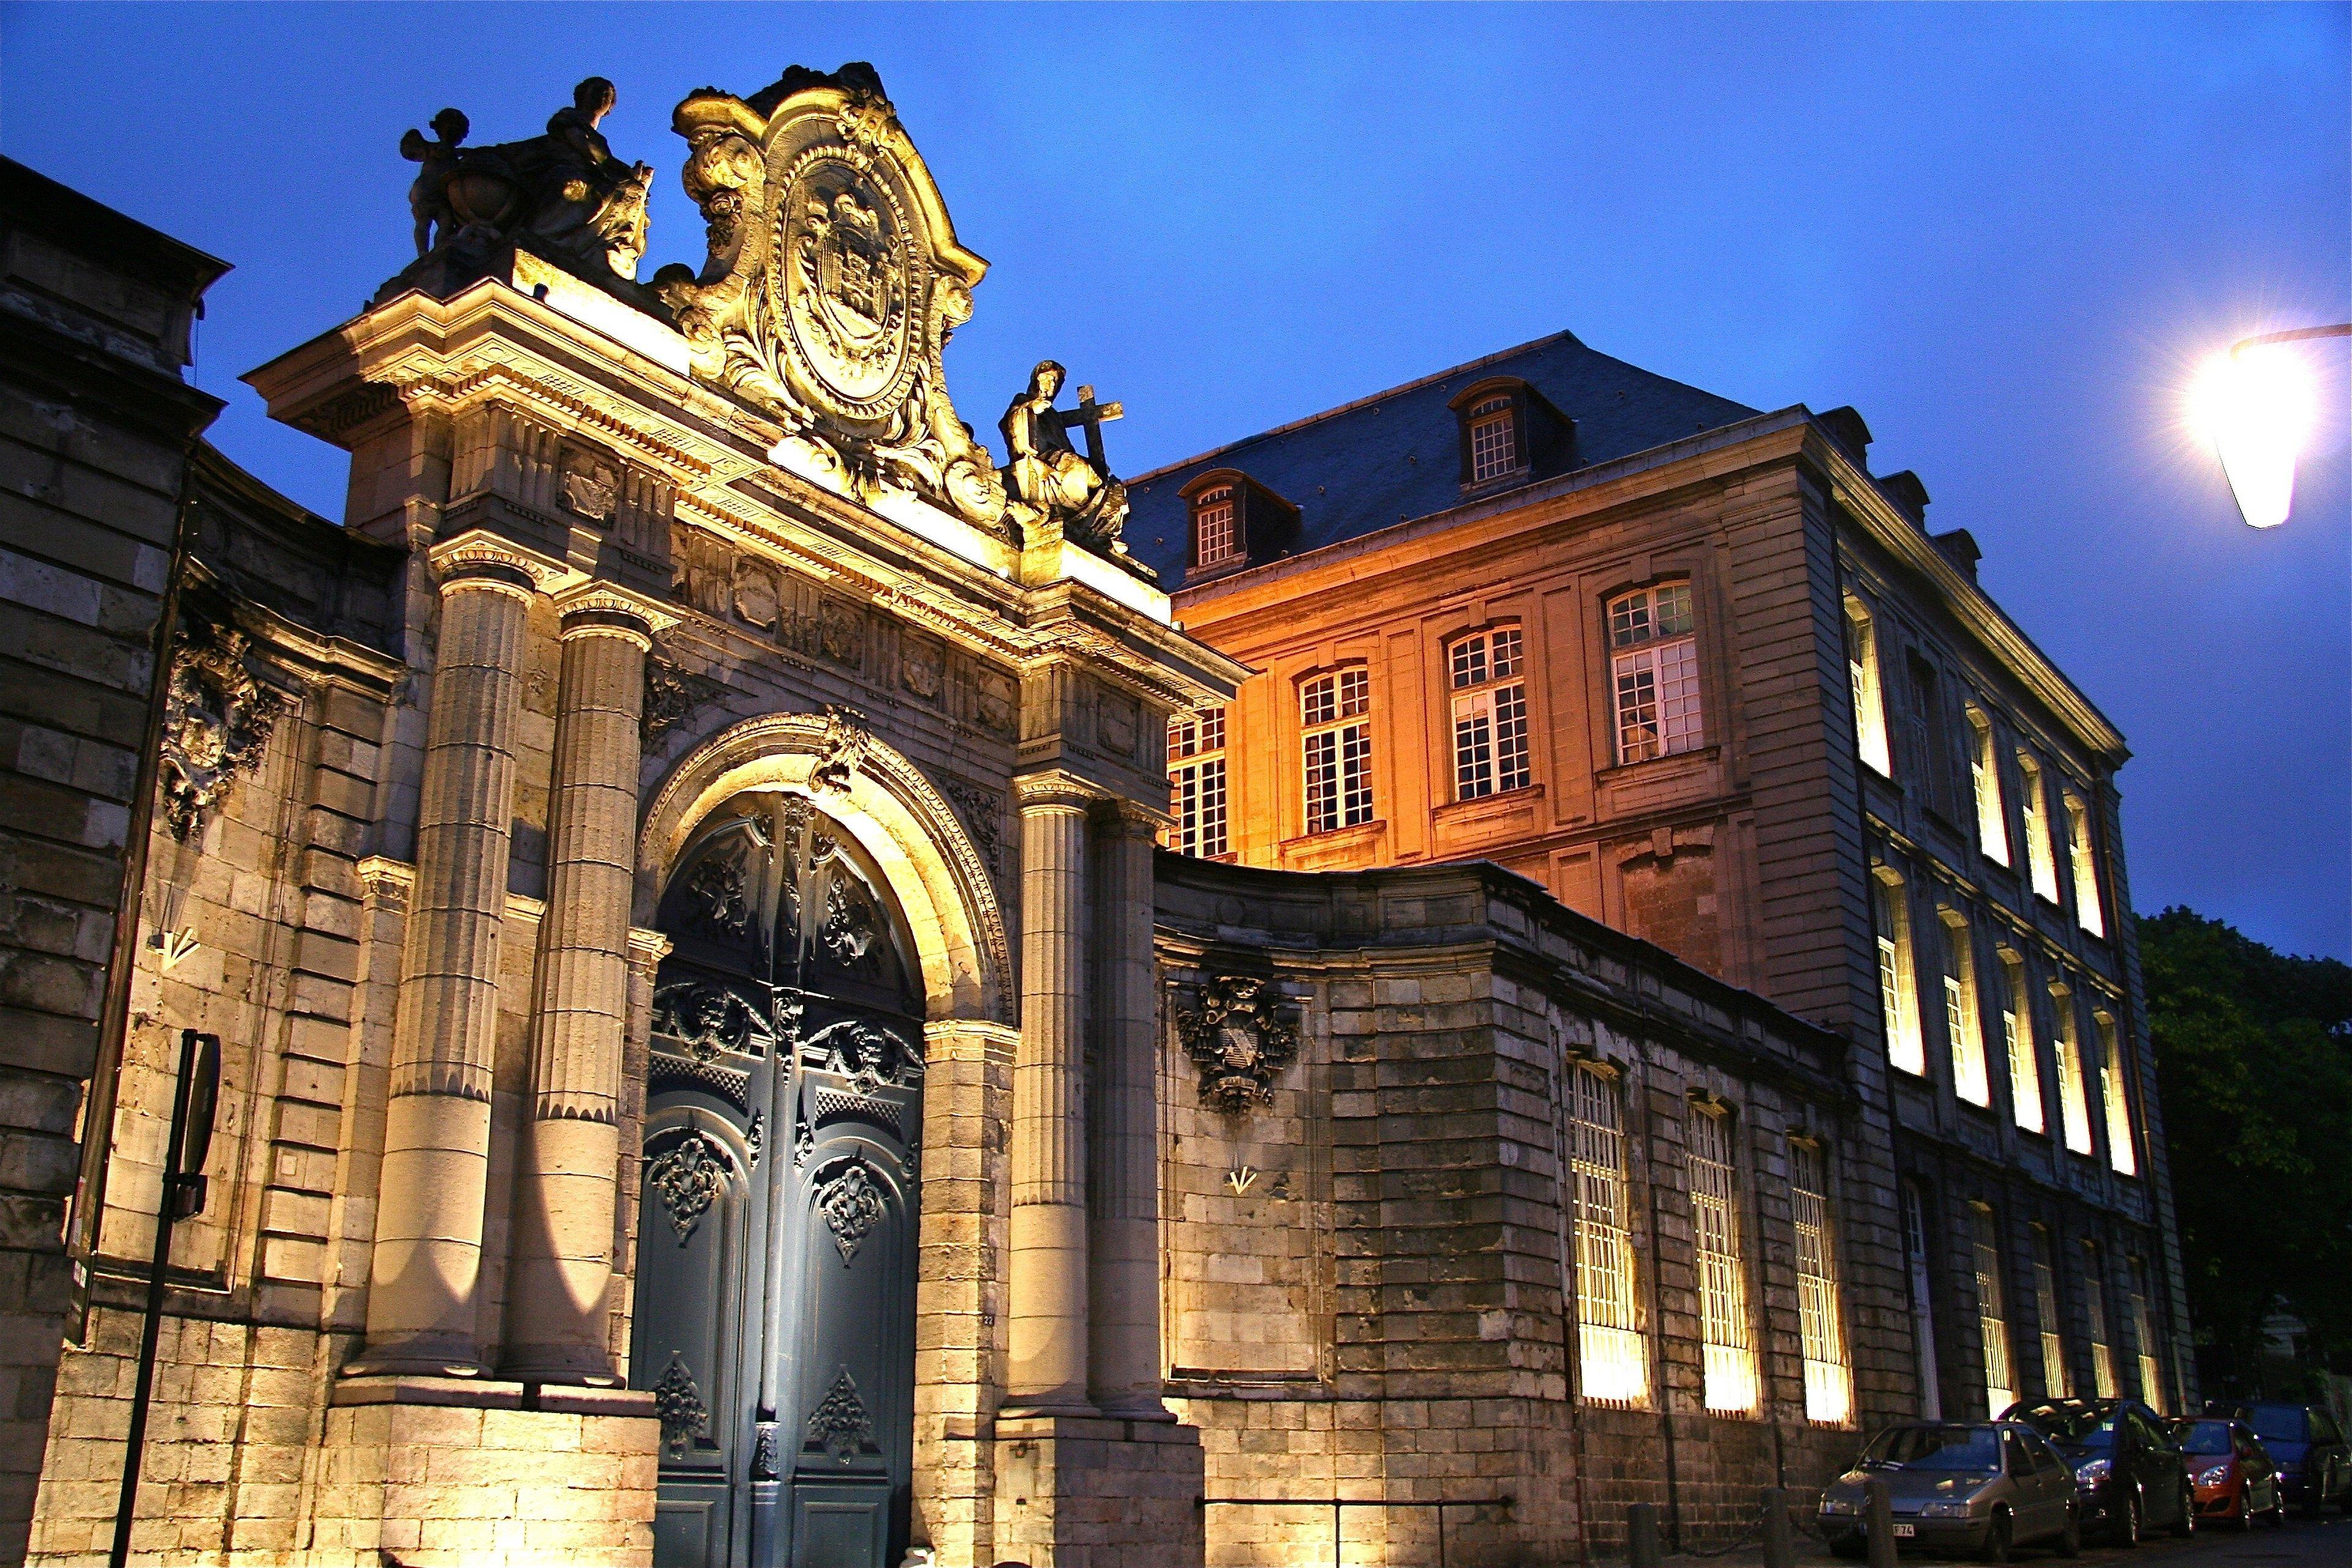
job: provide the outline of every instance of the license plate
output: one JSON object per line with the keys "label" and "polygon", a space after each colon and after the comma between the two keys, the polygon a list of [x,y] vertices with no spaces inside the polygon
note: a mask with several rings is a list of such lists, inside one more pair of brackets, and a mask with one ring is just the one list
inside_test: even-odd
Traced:
{"label": "license plate", "polygon": [[1897,1539],[1910,1539],[1916,1537],[1916,1524],[1898,1522],[1893,1526],[1893,1536]]}

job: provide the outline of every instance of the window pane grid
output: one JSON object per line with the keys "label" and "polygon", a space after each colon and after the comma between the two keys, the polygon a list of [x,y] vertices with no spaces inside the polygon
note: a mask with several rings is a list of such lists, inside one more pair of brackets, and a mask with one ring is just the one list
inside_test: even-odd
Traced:
{"label": "window pane grid", "polygon": [[2007,867],[2011,860],[1990,722],[1971,709],[1969,715],[1971,730],[1971,776],[1980,851],[1988,859]]}
{"label": "window pane grid", "polygon": [[1197,563],[1206,565],[1230,559],[1236,554],[1234,501],[1230,489],[1220,489],[1205,493],[1196,506]]}
{"label": "window pane grid", "polygon": [[2138,1258],[2130,1259],[2134,1289],[2127,1301],[2137,1342],[2141,1400],[2161,1415],[2163,1404],[2163,1391],[2151,1313],[2149,1310],[2145,1266]]}
{"label": "window pane grid", "polygon": [[1926,1075],[1926,1058],[1916,984],[1911,936],[1906,892],[1900,884],[1881,879],[1877,886],[1880,930],[1877,939],[1883,1018],[1890,1063],[1897,1068],[1916,1076]]}
{"label": "window pane grid", "polygon": [[1516,437],[1510,399],[1507,396],[1482,400],[1473,410],[1470,428],[1473,482],[1480,482],[1513,472],[1517,465]]}
{"label": "window pane grid", "polygon": [[2095,1152],[2080,1041],[2071,996],[2057,995],[2058,1032],[2057,1063],[2064,1142],[2070,1151],[2085,1155]]}
{"label": "window pane grid", "polygon": [[1646,1353],[1636,1322],[1631,1238],[1624,1220],[1626,1171],[1619,1090],[1614,1081],[1595,1069],[1580,1067],[1570,1076],[1571,1161],[1577,1234],[1580,1389],[1587,1399],[1629,1404],[1641,1402],[1646,1396]]}
{"label": "window pane grid", "polygon": [[1739,1233],[1729,1117],[1695,1111],[1690,1123],[1694,1231],[1701,1292],[1705,1397],[1708,1409],[1737,1412],[1755,1409],[1758,1380],[1748,1343],[1748,1315],[1739,1247]]}
{"label": "window pane grid", "polygon": [[2127,1100],[2118,1033],[2112,1020],[2101,1016],[2098,1022],[2103,1054],[2101,1089],[2105,1115],[2111,1168],[2125,1175],[2137,1175],[2136,1142]]}
{"label": "window pane grid", "polygon": [[1454,743],[1457,798],[1467,800],[1495,793],[1493,700],[1488,692],[1468,693],[1454,699]]}
{"label": "window pane grid", "polygon": [[2060,897],[2044,782],[2038,764],[2021,753],[2019,760],[2021,781],[2022,806],[2032,891],[2053,905]]}
{"label": "window pane grid", "polygon": [[1990,1092],[1975,981],[1974,955],[1967,926],[1948,921],[1947,935],[1951,955],[1949,970],[1944,979],[1947,1033],[1950,1047],[1956,1095],[1978,1106],[1990,1106]]}
{"label": "window pane grid", "polygon": [[1371,742],[1369,724],[1341,722],[1369,712],[1369,673],[1363,668],[1349,668],[1306,682],[1301,689],[1301,717],[1309,729],[1302,740],[1304,793],[1307,832],[1318,833],[1370,822],[1373,816],[1370,769]]}
{"label": "window pane grid", "polygon": [[2065,1363],[2054,1268],[2049,1256],[2048,1236],[2037,1228],[2035,1235],[2034,1283],[2046,1397],[2060,1398],[2070,1396],[2071,1384]]}
{"label": "window pane grid", "polygon": [[2105,1399],[2120,1396],[2112,1349],[2108,1340],[2103,1286],[2097,1252],[2086,1245],[2084,1294],[2090,1326],[2092,1356],[2095,1397]]}
{"label": "window pane grid", "polygon": [[2016,960],[2005,960],[2004,965],[2010,995],[2002,1017],[2014,1121],[2021,1127],[2038,1133],[2045,1131],[2045,1118],[2038,1062],[2021,966]]}
{"label": "window pane grid", "polygon": [[1820,1149],[1801,1144],[1791,1147],[1791,1205],[1794,1223],[1806,1415],[1810,1421],[1833,1424],[1845,1422],[1851,1412],[1851,1384],[1845,1360],[1830,1253],[1824,1163]]}
{"label": "window pane grid", "polygon": [[[1976,1279],[1989,1417],[1997,1418],[2015,1398],[1998,1247],[1992,1241],[1980,1236],[1974,1243]],[[1981,1228],[1992,1223],[1989,1216],[1980,1215],[1977,1223]]]}
{"label": "window pane grid", "polygon": [[2066,803],[2070,829],[2072,867],[2079,925],[2094,936],[2105,936],[2105,926],[2087,811],[2083,803],[2069,796]]}
{"label": "window pane grid", "polygon": [[1850,669],[1860,759],[1883,776],[1892,777],[1892,761],[1885,718],[1874,622],[1859,605],[1849,601],[1847,611]]}

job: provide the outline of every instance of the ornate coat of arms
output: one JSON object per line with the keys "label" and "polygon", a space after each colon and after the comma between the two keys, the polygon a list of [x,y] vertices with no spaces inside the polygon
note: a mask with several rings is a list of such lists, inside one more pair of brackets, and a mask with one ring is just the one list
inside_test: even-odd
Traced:
{"label": "ornate coat of arms", "polygon": [[1252,976],[1222,975],[1210,978],[1202,988],[1198,1008],[1178,1011],[1175,1020],[1187,1052],[1201,1070],[1201,1100],[1228,1113],[1243,1113],[1271,1101],[1274,1080],[1296,1059],[1299,1043],[1296,1028],[1278,1015],[1279,997],[1268,981]]}

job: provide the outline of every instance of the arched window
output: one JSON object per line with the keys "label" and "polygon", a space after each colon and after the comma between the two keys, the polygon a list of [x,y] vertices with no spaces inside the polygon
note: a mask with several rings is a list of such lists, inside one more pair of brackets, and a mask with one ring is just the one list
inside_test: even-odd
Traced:
{"label": "arched window", "polygon": [[1618,595],[1607,605],[1618,762],[1632,763],[1696,749],[1705,742],[1691,584],[1677,581]]}
{"label": "arched window", "polygon": [[1479,399],[1468,411],[1468,437],[1471,453],[1472,483],[1481,483],[1507,475],[1521,467],[1514,398],[1508,394],[1497,394]]}
{"label": "arched window", "polygon": [[1303,792],[1307,832],[1320,833],[1370,822],[1373,817],[1370,717],[1369,671],[1362,666],[1346,668],[1309,679],[1300,685]]}
{"label": "arched window", "polygon": [[1230,485],[1219,485],[1202,492],[1193,500],[1193,519],[1196,544],[1195,565],[1208,566],[1225,562],[1239,554],[1234,489]]}
{"label": "arched window", "polygon": [[1523,630],[1514,625],[1464,636],[1450,646],[1448,659],[1457,799],[1467,800],[1528,787],[1530,775]]}

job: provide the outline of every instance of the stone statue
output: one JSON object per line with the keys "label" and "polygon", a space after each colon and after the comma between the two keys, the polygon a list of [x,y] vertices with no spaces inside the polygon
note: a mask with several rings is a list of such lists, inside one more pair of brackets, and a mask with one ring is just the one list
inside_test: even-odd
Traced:
{"label": "stone statue", "polygon": [[[1054,406],[1066,374],[1062,364],[1049,360],[1038,363],[1025,390],[1013,400],[999,425],[1010,454],[1009,486],[1013,497],[1040,519],[1060,521],[1067,535],[1085,544],[1123,557],[1127,552],[1120,537],[1128,508],[1125,487],[1110,474],[1102,449],[1099,425],[1123,416],[1120,404],[1096,405],[1092,387],[1080,387],[1078,408],[1064,411]],[[1073,447],[1066,432],[1075,426],[1085,429],[1088,451],[1082,455]]]}
{"label": "stone statue", "polygon": [[431,122],[438,141],[412,129],[402,138],[402,155],[422,166],[410,193],[420,260],[380,294],[436,281],[455,263],[485,256],[502,243],[517,241],[601,286],[633,281],[646,246],[651,168],[617,159],[597,126],[615,102],[615,89],[605,78],[590,77],[575,87],[572,104],[552,114],[541,137],[472,149],[460,145],[470,128],[464,114],[446,108]]}

